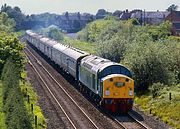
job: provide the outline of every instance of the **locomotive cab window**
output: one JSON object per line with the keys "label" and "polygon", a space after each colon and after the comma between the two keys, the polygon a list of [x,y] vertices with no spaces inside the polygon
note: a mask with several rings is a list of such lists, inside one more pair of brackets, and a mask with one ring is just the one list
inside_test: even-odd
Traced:
{"label": "locomotive cab window", "polygon": [[123,82],[115,82],[115,86],[120,87],[126,86],[125,85],[125,83]]}
{"label": "locomotive cab window", "polygon": [[113,82],[113,78],[110,78],[109,81],[112,82]]}

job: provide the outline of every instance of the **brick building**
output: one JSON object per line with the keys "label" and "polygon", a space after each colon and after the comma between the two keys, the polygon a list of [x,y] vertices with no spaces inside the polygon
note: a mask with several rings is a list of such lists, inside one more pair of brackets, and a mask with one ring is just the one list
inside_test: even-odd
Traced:
{"label": "brick building", "polygon": [[174,35],[179,35],[180,37],[180,11],[173,11],[169,13],[169,14],[165,19],[165,20],[169,20],[172,24],[173,26],[172,31]]}

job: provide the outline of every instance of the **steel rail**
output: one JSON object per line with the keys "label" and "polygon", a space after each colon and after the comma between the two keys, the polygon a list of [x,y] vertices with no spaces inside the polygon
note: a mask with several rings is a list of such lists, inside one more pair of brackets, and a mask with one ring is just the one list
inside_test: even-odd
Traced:
{"label": "steel rail", "polygon": [[67,118],[69,122],[70,122],[74,129],[78,129],[77,128],[70,118],[67,114],[65,110],[64,110],[62,106],[59,102],[55,96],[49,88],[46,83],[43,79],[42,77],[37,70],[33,64],[30,60],[29,58],[27,55],[27,57],[29,60],[28,62],[37,74],[40,79],[43,83],[47,89],[48,91],[56,102],[60,108]]}
{"label": "steel rail", "polygon": [[87,118],[94,126],[96,129],[100,129],[98,127],[91,119],[85,112],[76,102],[68,93],[62,86],[60,83],[59,85],[59,83],[52,75],[42,64],[30,50],[26,47],[26,49],[34,58],[37,62],[48,74],[54,81],[62,90],[70,99],[79,109]]}
{"label": "steel rail", "polygon": [[129,111],[128,113],[129,118],[130,117],[137,123],[142,127],[145,129],[151,129],[145,125],[134,117]]}

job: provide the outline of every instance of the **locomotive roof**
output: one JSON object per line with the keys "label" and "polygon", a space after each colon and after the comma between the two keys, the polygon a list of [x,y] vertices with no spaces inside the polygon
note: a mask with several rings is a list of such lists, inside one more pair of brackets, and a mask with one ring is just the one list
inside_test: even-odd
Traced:
{"label": "locomotive roof", "polygon": [[97,74],[95,73],[100,72],[107,67],[111,66],[116,65],[123,67],[126,67],[118,63],[116,63],[106,59],[93,55],[89,55],[91,56],[88,56],[82,59],[81,64],[82,65],[93,72],[93,73]]}
{"label": "locomotive roof", "polygon": [[102,81],[115,77],[125,77],[132,81],[133,81],[131,78],[122,74],[111,74],[106,76],[101,79]]}

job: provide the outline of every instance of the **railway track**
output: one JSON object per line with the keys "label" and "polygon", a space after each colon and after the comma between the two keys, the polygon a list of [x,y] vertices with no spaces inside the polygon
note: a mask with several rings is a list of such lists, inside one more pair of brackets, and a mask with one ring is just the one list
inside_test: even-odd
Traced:
{"label": "railway track", "polygon": [[118,123],[125,129],[151,129],[144,124],[138,120],[129,112],[127,115],[115,116],[114,115],[114,120]]}
{"label": "railway track", "polygon": [[34,70],[36,74],[42,82],[54,100],[58,106],[61,111],[62,109],[62,111],[71,125],[71,128],[76,128],[74,129],[83,128],[94,128],[98,129],[98,127],[85,112],[75,101],[65,90],[52,75],[48,71],[42,64],[34,55],[28,48],[25,48],[25,52],[29,60],[29,64],[31,65]]}
{"label": "railway track", "polygon": [[[118,117],[112,116],[110,119],[114,121],[114,123],[115,123],[120,127],[118,128],[129,129],[150,129],[144,125],[140,122],[134,118],[132,118],[134,117],[129,115],[127,116],[116,116]],[[42,73],[43,74],[47,76],[47,75],[51,77],[48,77],[52,79],[50,82],[53,80],[59,88],[73,100],[73,103],[78,106],[78,105],[66,91],[61,85],[62,84],[59,84],[58,80],[52,76],[53,72],[48,72],[49,68],[45,65],[47,68],[44,67],[44,61],[42,65],[41,59],[41,61],[36,58],[36,56],[39,56],[35,54],[38,54],[34,52],[34,49],[32,52],[28,49],[30,48],[26,48],[26,52],[30,53],[27,55],[31,55],[34,57],[28,57],[30,58],[34,58],[29,60],[34,60],[31,62],[36,62],[36,66],[38,64],[37,68],[38,67],[40,66],[42,70],[40,70],[41,72],[44,71],[46,72]],[[90,121],[92,127],[92,125],[95,126],[90,128],[98,128],[98,127],[91,119]],[[75,123],[73,128],[81,128],[85,125],[83,123],[82,125],[77,127]],[[85,110],[81,109],[81,112],[83,112],[87,115],[84,116],[88,117],[88,115],[83,111]],[[55,91],[57,92],[56,94],[61,94],[61,92],[57,91],[59,92]],[[73,120],[70,119],[69,121],[71,121],[70,123],[72,122],[73,124]],[[79,117],[79,113],[78,116],[75,117]],[[49,80],[47,79],[46,79],[44,80]],[[57,97],[56,100],[58,100]],[[99,127],[102,128],[102,126]],[[31,47],[30,49],[32,49]],[[45,83],[47,83],[46,81]],[[56,90],[55,88],[54,90]],[[53,95],[55,96],[57,95]],[[80,106],[79,108],[81,108]]]}

